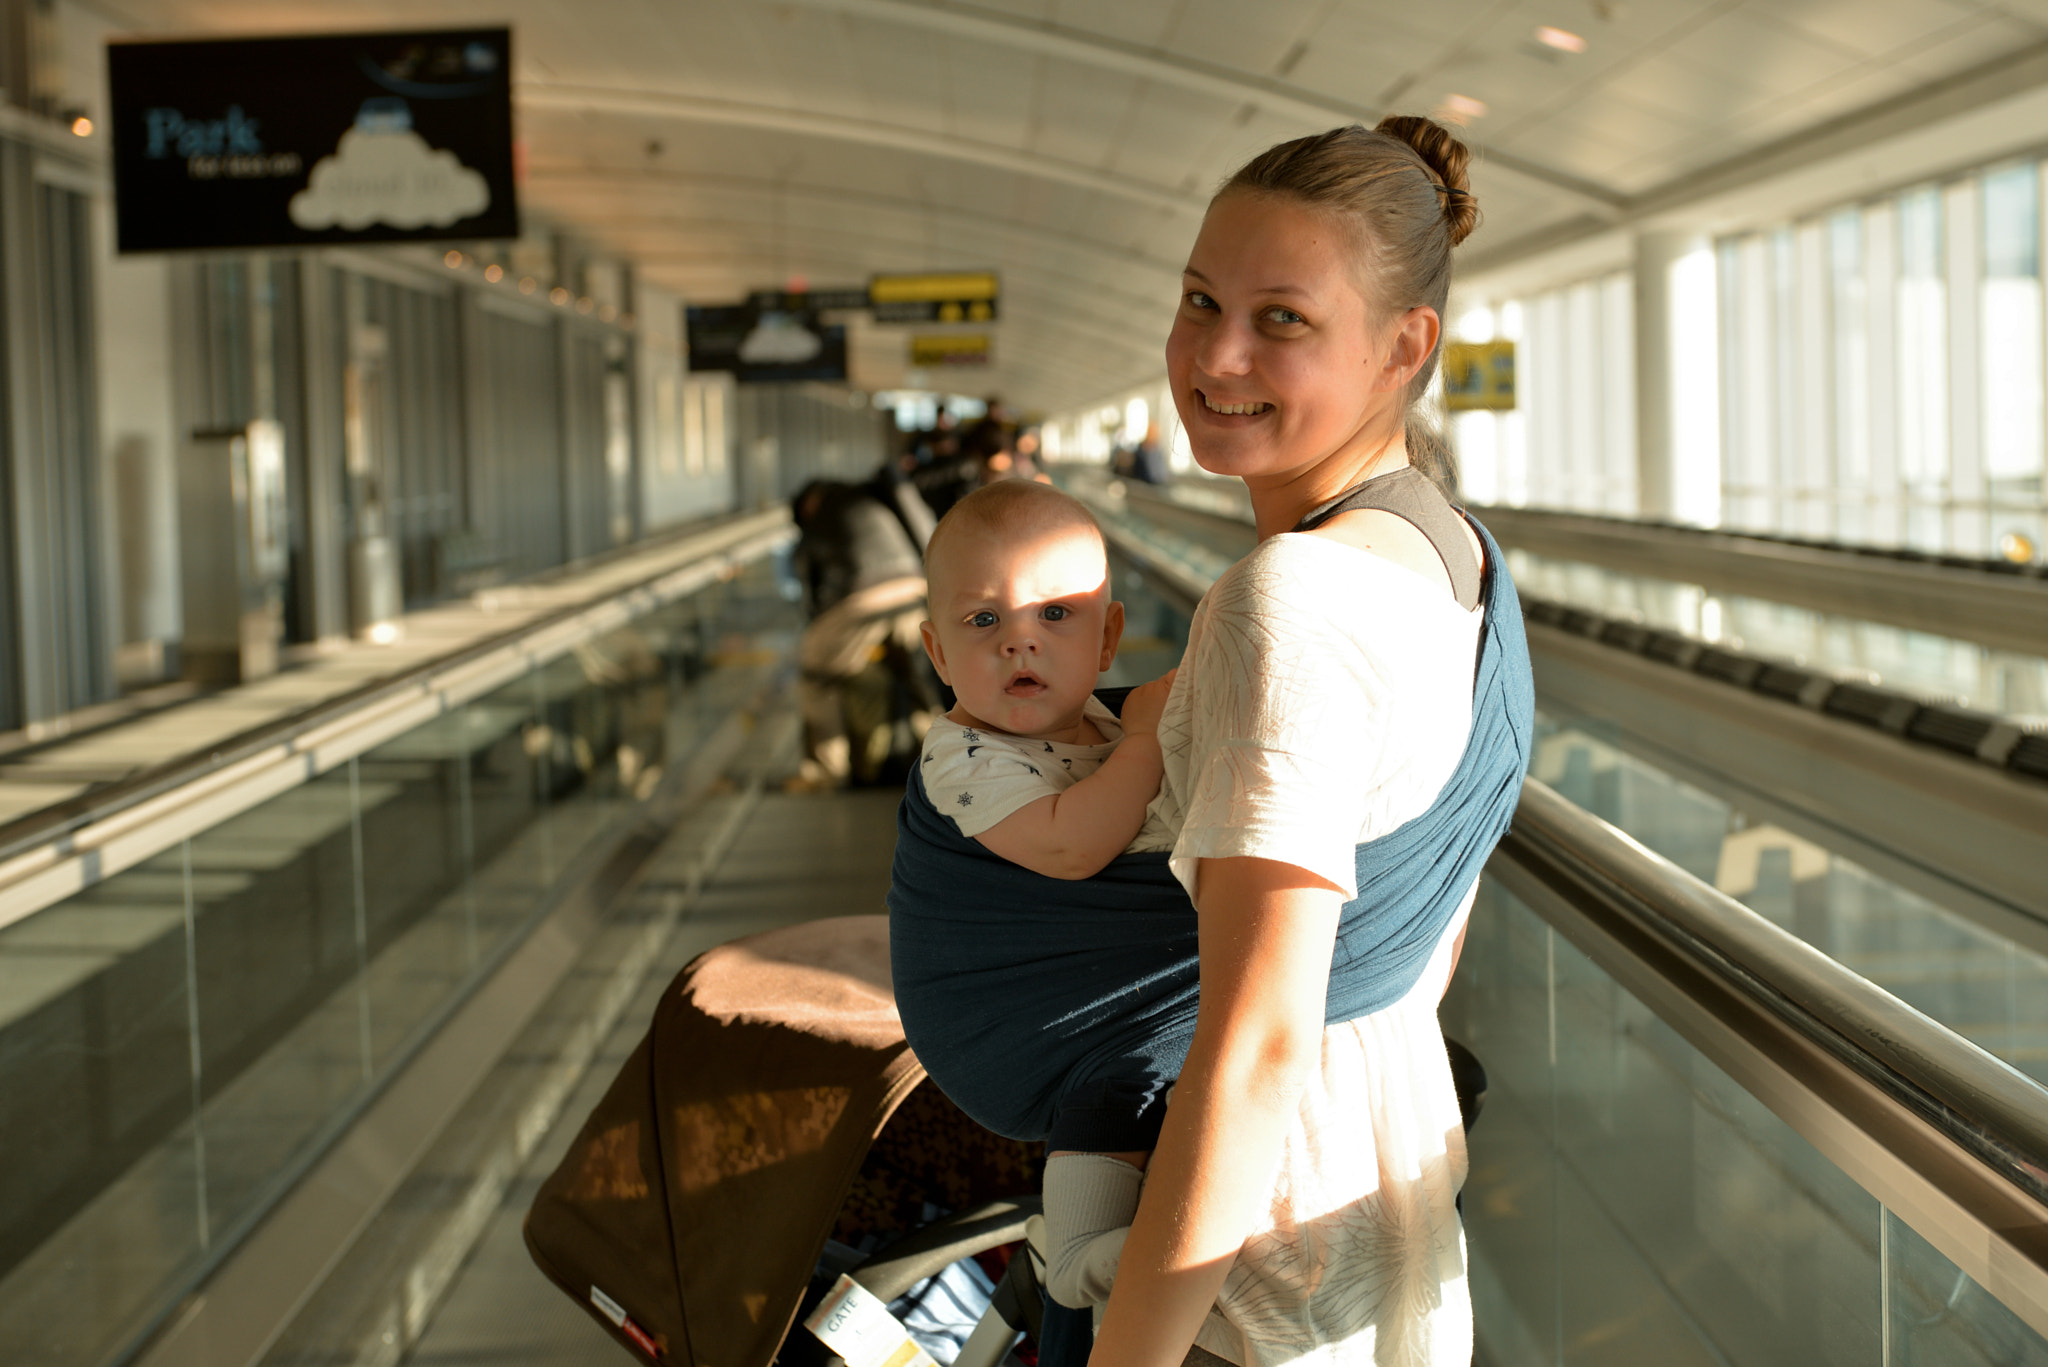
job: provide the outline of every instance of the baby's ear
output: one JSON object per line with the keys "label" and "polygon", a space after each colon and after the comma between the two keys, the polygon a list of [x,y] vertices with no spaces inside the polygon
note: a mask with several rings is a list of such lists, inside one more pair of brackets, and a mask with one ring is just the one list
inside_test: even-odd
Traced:
{"label": "baby's ear", "polygon": [[1113,663],[1125,624],[1124,606],[1120,601],[1111,600],[1106,607],[1102,649],[1097,671],[1107,670]]}
{"label": "baby's ear", "polygon": [[926,653],[941,681],[950,687],[951,682],[947,666],[944,660],[943,647],[939,641],[934,624],[927,620],[919,623],[921,640]]}

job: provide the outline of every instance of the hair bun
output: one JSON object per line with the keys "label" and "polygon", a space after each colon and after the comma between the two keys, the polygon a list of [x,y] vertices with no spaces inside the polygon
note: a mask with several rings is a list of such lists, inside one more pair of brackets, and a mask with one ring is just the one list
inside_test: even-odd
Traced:
{"label": "hair bun", "polygon": [[1395,138],[1414,150],[1440,187],[1448,233],[1453,246],[1462,243],[1479,224],[1480,218],[1477,203],[1469,188],[1468,169],[1471,151],[1441,124],[1423,116],[1397,115],[1384,118],[1374,130]]}

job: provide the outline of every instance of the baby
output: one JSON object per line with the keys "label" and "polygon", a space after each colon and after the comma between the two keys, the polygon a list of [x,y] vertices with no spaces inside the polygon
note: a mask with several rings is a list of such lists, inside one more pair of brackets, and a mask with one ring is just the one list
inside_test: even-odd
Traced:
{"label": "baby", "polygon": [[[927,732],[920,770],[926,794],[967,835],[1003,859],[1056,879],[1087,879],[1123,853],[1139,834],[1163,773],[1157,729],[1173,674],[1132,690],[1118,718],[1092,695],[1100,673],[1112,663],[1123,629],[1123,605],[1110,599],[1105,542],[1095,520],[1079,502],[1047,485],[1015,479],[986,486],[958,502],[937,525],[926,552],[930,619],[921,625],[923,643],[939,675],[955,691],[959,703]],[[1055,1150],[1046,1164],[1044,1234],[1033,1236],[1047,1260],[1047,1290],[1055,1301],[1076,1308],[1104,1303],[1136,1205],[1148,1151],[1101,1153]]]}

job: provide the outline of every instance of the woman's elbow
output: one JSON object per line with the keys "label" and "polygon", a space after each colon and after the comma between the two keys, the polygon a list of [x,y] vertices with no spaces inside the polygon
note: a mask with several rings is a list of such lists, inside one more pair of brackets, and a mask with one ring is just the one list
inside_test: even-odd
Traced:
{"label": "woman's elbow", "polygon": [[1232,1090],[1247,1097],[1267,1097],[1289,1108],[1296,1104],[1320,1065],[1322,1032],[1320,1018],[1314,1022],[1298,1021],[1276,1022],[1241,1035],[1220,1061],[1220,1071],[1229,1077]]}

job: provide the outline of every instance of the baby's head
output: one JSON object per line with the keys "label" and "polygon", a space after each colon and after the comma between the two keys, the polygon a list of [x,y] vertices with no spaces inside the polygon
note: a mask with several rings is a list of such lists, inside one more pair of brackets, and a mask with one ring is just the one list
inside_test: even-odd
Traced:
{"label": "baby's head", "polygon": [[1123,626],[1122,604],[1110,600],[1105,542],[1096,521],[1078,501],[1046,484],[1012,479],[983,487],[955,503],[933,532],[926,553],[930,617],[922,626],[924,644],[939,674],[955,691],[966,713],[984,726],[1013,734],[1049,738],[1075,728],[1100,672],[1112,663]]}

